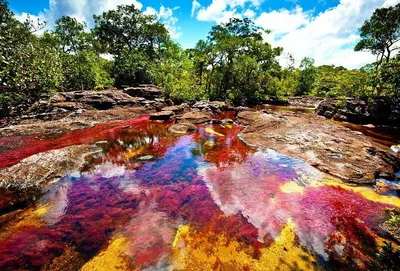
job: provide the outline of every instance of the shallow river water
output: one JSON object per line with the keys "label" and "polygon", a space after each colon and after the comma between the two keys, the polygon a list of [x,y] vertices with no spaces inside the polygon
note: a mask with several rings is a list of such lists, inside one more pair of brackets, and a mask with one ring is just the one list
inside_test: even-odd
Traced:
{"label": "shallow river water", "polygon": [[33,154],[79,144],[95,144],[101,148],[81,172],[71,172],[59,181],[46,186],[45,192],[36,205],[28,209],[14,225],[0,232],[0,270],[228,270],[344,270],[369,269],[369,264],[383,241],[390,240],[380,226],[388,217],[387,208],[400,207],[400,198],[391,194],[378,194],[373,187],[353,187],[342,184],[300,160],[284,156],[271,149],[253,149],[243,144],[237,135],[243,127],[232,125],[199,125],[199,131],[181,136],[168,133],[167,129],[170,123],[158,123],[149,121],[146,115],[131,120],[106,124],[57,136],[32,136],[4,138],[0,142],[10,147],[0,155],[0,167],[10,166]]}

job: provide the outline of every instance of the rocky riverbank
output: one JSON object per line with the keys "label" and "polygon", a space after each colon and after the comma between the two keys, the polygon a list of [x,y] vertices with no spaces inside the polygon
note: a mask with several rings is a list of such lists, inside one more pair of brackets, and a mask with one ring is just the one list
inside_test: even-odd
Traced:
{"label": "rocky riverbank", "polygon": [[400,126],[400,99],[378,98],[370,102],[366,102],[362,100],[349,98],[345,100],[329,99],[321,102],[316,109],[316,113],[329,119],[332,119],[340,121],[344,121],[357,124],[363,124],[384,125],[398,127]]}
{"label": "rocky riverbank", "polygon": [[[289,156],[301,159],[322,171],[339,178],[345,182],[359,184],[374,184],[377,178],[395,180],[395,171],[399,170],[400,155],[389,148],[373,141],[361,133],[330,122],[326,118],[313,114],[287,111],[275,112],[264,110],[256,110],[244,107],[235,107],[223,102],[199,102],[190,106],[186,104],[175,105],[169,100],[163,97],[162,92],[151,86],[141,86],[124,90],[92,91],[59,93],[41,100],[35,104],[27,115],[12,121],[7,126],[0,129],[0,153],[4,156],[21,145],[27,144],[25,136],[30,135],[30,140],[48,140],[61,139],[72,131],[77,131],[77,136],[83,136],[85,129],[94,128],[111,121],[118,121],[111,125],[112,129],[133,129],[128,120],[142,114],[149,114],[149,118],[156,121],[174,123],[169,129],[170,133],[181,134],[197,130],[195,125],[210,123],[221,123],[221,125],[230,125],[234,122],[246,126],[239,136],[246,144],[259,148],[269,148]],[[19,162],[2,161],[4,166],[0,171],[0,189],[6,196],[0,204],[0,209],[7,210],[17,209],[9,205],[20,206],[36,198],[36,194],[41,192],[41,187],[46,183],[56,181],[67,172],[78,171],[85,167],[87,160],[95,154],[97,146],[83,141],[82,145],[72,146],[65,144],[65,148],[49,151],[44,150],[21,158]]]}

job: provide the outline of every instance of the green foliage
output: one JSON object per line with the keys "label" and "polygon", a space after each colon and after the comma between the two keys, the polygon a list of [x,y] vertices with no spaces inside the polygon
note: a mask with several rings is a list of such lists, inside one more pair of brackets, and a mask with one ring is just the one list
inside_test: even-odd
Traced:
{"label": "green foliage", "polygon": [[324,97],[356,97],[360,98],[365,97],[369,95],[369,89],[367,85],[368,75],[366,72],[358,70],[348,70],[342,67],[338,67],[325,65],[316,68],[316,75],[312,93],[314,95]]}
{"label": "green foliage", "polygon": [[170,41],[162,45],[159,62],[155,69],[155,82],[165,90],[167,95],[172,99],[178,102],[193,102],[200,99],[205,98],[204,89],[203,87],[196,84],[195,68],[193,62],[188,57],[185,51],[177,44]]}
{"label": "green foliage", "polygon": [[400,4],[386,8],[376,9],[370,19],[365,22],[360,30],[361,41],[355,46],[355,51],[368,50],[378,57],[377,65],[379,66],[382,62],[384,56],[388,62],[390,60],[391,52],[399,48],[393,46],[396,42],[400,40]]}
{"label": "green foliage", "polygon": [[154,68],[157,60],[160,56],[161,48],[165,42],[168,42],[170,38],[167,30],[165,26],[156,21],[156,17],[145,15],[133,5],[121,5],[115,10],[108,11],[98,16],[94,15],[95,25],[93,31],[95,38],[99,45],[101,52],[113,55],[115,62],[113,73],[115,80],[116,86],[129,85],[140,83],[148,83],[154,81]]}
{"label": "green foliage", "polygon": [[95,25],[93,31],[97,40],[101,44],[101,48],[103,52],[118,56],[127,52],[140,51],[145,51],[148,55],[153,56],[156,50],[160,48],[162,44],[169,39],[168,31],[166,30],[165,26],[155,21],[156,17],[154,16],[145,15],[133,5],[119,5],[116,9],[105,12],[101,15],[94,15]]}
{"label": "green foliage", "polygon": [[264,42],[263,35],[269,33],[257,26],[249,19],[232,19],[227,23],[213,26],[208,36],[207,41],[199,41],[195,48],[189,51],[189,55],[193,62],[196,69],[196,73],[199,77],[198,84],[205,88],[207,94],[210,99],[231,100],[237,104],[255,104],[266,100],[269,94],[275,95],[277,92],[275,79],[273,73],[280,68],[275,58],[280,55],[282,48],[272,48],[270,44]]}
{"label": "green foliage", "polygon": [[303,58],[300,65],[300,75],[299,86],[297,92],[294,94],[299,95],[304,95],[309,94],[312,90],[316,77],[316,69],[314,65],[315,61],[313,59],[309,58]]}
{"label": "green foliage", "polygon": [[[178,102],[193,102],[200,99],[229,100],[236,104],[254,105],[263,103],[269,99],[284,100],[283,96],[296,95],[315,95],[325,97],[348,97],[366,98],[377,96],[400,97],[400,56],[393,57],[393,52],[398,48],[394,45],[400,38],[400,4],[393,7],[378,9],[360,30],[361,39],[355,50],[368,50],[377,55],[377,61],[358,70],[348,70],[342,67],[326,66],[315,67],[314,59],[304,58],[297,68],[293,56],[288,55],[288,65],[282,69],[276,58],[282,54],[282,48],[274,48],[263,39],[270,32],[257,26],[249,19],[232,19],[228,22],[213,26],[207,38],[199,41],[193,49],[184,50],[177,44],[172,42],[165,26],[157,21],[157,17],[145,15],[133,5],[123,5],[94,17],[95,24],[93,29],[88,29],[86,23],[82,23],[71,17],[65,16],[58,19],[53,30],[46,32],[40,36],[33,33],[44,26],[43,22],[33,22],[30,18],[24,23],[17,21],[4,0],[0,0],[0,99],[3,103],[0,110],[28,97],[35,97],[44,92],[86,89],[100,89],[111,86],[133,85],[143,83],[155,83],[164,90],[169,97]],[[107,55],[108,60],[101,57]]]}
{"label": "green foliage", "polygon": [[49,33],[45,33],[44,38],[48,44],[56,48],[59,54],[59,58],[62,62],[63,74],[63,80],[61,89],[66,90],[91,89],[100,88],[113,85],[113,80],[109,74],[105,69],[107,61],[99,56],[96,51],[97,45],[92,34],[85,32],[86,23],[79,23],[76,19],[65,16],[56,21],[55,31]]}

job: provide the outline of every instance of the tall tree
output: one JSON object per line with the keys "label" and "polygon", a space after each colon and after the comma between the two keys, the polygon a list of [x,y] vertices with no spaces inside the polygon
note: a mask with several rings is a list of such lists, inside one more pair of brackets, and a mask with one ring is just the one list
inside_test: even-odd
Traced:
{"label": "tall tree", "polygon": [[364,23],[360,30],[361,39],[355,47],[356,51],[366,50],[370,51],[377,56],[376,64],[378,68],[382,63],[384,57],[388,63],[393,51],[397,50],[400,48],[395,44],[400,41],[400,4],[386,8],[376,9],[371,18]]}
{"label": "tall tree", "polygon": [[306,57],[302,59],[300,66],[300,77],[299,88],[296,94],[298,95],[302,95],[309,94],[312,90],[316,75],[316,70],[314,64],[315,63],[314,59]]}
{"label": "tall tree", "polygon": [[152,69],[156,63],[162,47],[170,38],[167,30],[164,25],[157,22],[155,16],[145,15],[133,5],[119,5],[117,9],[108,11],[98,16],[94,15],[95,25],[93,32],[96,39],[101,46],[101,52],[112,54],[115,60],[115,64],[113,69],[117,86],[128,85],[153,82],[154,77]]}
{"label": "tall tree", "polygon": [[133,5],[119,5],[116,10],[112,10],[105,12],[101,15],[94,15],[95,25],[93,30],[96,37],[102,46],[104,52],[117,56],[121,55],[125,51],[144,50],[151,55],[156,48],[160,48],[161,44],[169,39],[168,32],[164,25],[156,22],[156,16],[145,15]]}

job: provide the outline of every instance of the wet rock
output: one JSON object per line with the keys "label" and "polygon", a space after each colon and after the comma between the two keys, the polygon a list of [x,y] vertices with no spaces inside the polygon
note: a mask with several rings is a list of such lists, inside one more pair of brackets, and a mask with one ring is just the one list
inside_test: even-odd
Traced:
{"label": "wet rock", "polygon": [[162,98],[163,94],[161,90],[155,87],[155,85],[149,85],[143,84],[145,85],[140,85],[136,87],[129,87],[124,89],[124,92],[133,97],[141,97],[149,100],[153,100],[157,98]]}
{"label": "wet rock", "polygon": [[259,130],[261,129],[272,128],[278,124],[282,121],[283,121],[283,118],[272,113],[267,113],[260,111],[242,111],[244,112],[240,112],[237,116],[237,120],[240,124],[245,125],[253,124],[253,127],[249,128],[250,129],[254,129]]}
{"label": "wet rock", "polygon": [[0,212],[2,210],[12,209],[12,206],[17,206],[33,197],[35,198],[37,194],[41,193],[43,185],[51,181],[56,181],[68,173],[73,171],[80,170],[86,163],[86,158],[93,153],[100,150],[95,147],[87,145],[79,145],[37,154],[24,159],[17,164],[7,168],[0,169],[0,190],[5,194],[9,193],[20,195],[17,197],[13,196],[13,200],[2,206],[0,206]]}
{"label": "wet rock", "polygon": [[137,156],[136,160],[141,161],[149,161],[154,159],[155,157],[151,155],[146,155],[138,157]]}
{"label": "wet rock", "polygon": [[374,183],[377,176],[393,177],[395,169],[399,167],[399,156],[394,155],[389,149],[372,141],[363,135],[354,132],[346,128],[334,124],[314,115],[308,114],[297,115],[295,114],[290,115],[286,113],[284,118],[278,114],[270,114],[258,112],[250,112],[246,111],[238,114],[238,121],[243,124],[249,125],[240,135],[244,142],[253,146],[273,149],[283,154],[304,160],[310,164],[314,165],[319,169],[348,182],[359,183]]}
{"label": "wet rock", "polygon": [[231,119],[227,118],[225,119],[224,119],[220,122],[223,124],[232,124],[235,122]]}
{"label": "wet rock", "polygon": [[160,120],[165,121],[169,120],[175,115],[173,111],[160,111],[162,112],[151,113],[150,116],[150,120]]}
{"label": "wet rock", "polygon": [[177,123],[179,124],[175,124],[169,127],[168,130],[169,132],[179,134],[185,134],[189,132],[194,132],[198,130],[198,128],[194,125],[190,123]]}
{"label": "wet rock", "polygon": [[211,112],[205,111],[201,112],[189,112],[182,115],[177,118],[177,123],[185,123],[200,124],[205,123],[211,121],[211,120],[214,116]]}
{"label": "wet rock", "polygon": [[85,163],[85,157],[89,154],[94,152],[96,148],[88,145],[69,146],[65,148],[37,154],[24,159],[16,165],[6,168],[0,170],[0,188],[11,189],[25,190],[30,188],[39,186],[49,181],[62,177],[67,173],[81,168]]}

